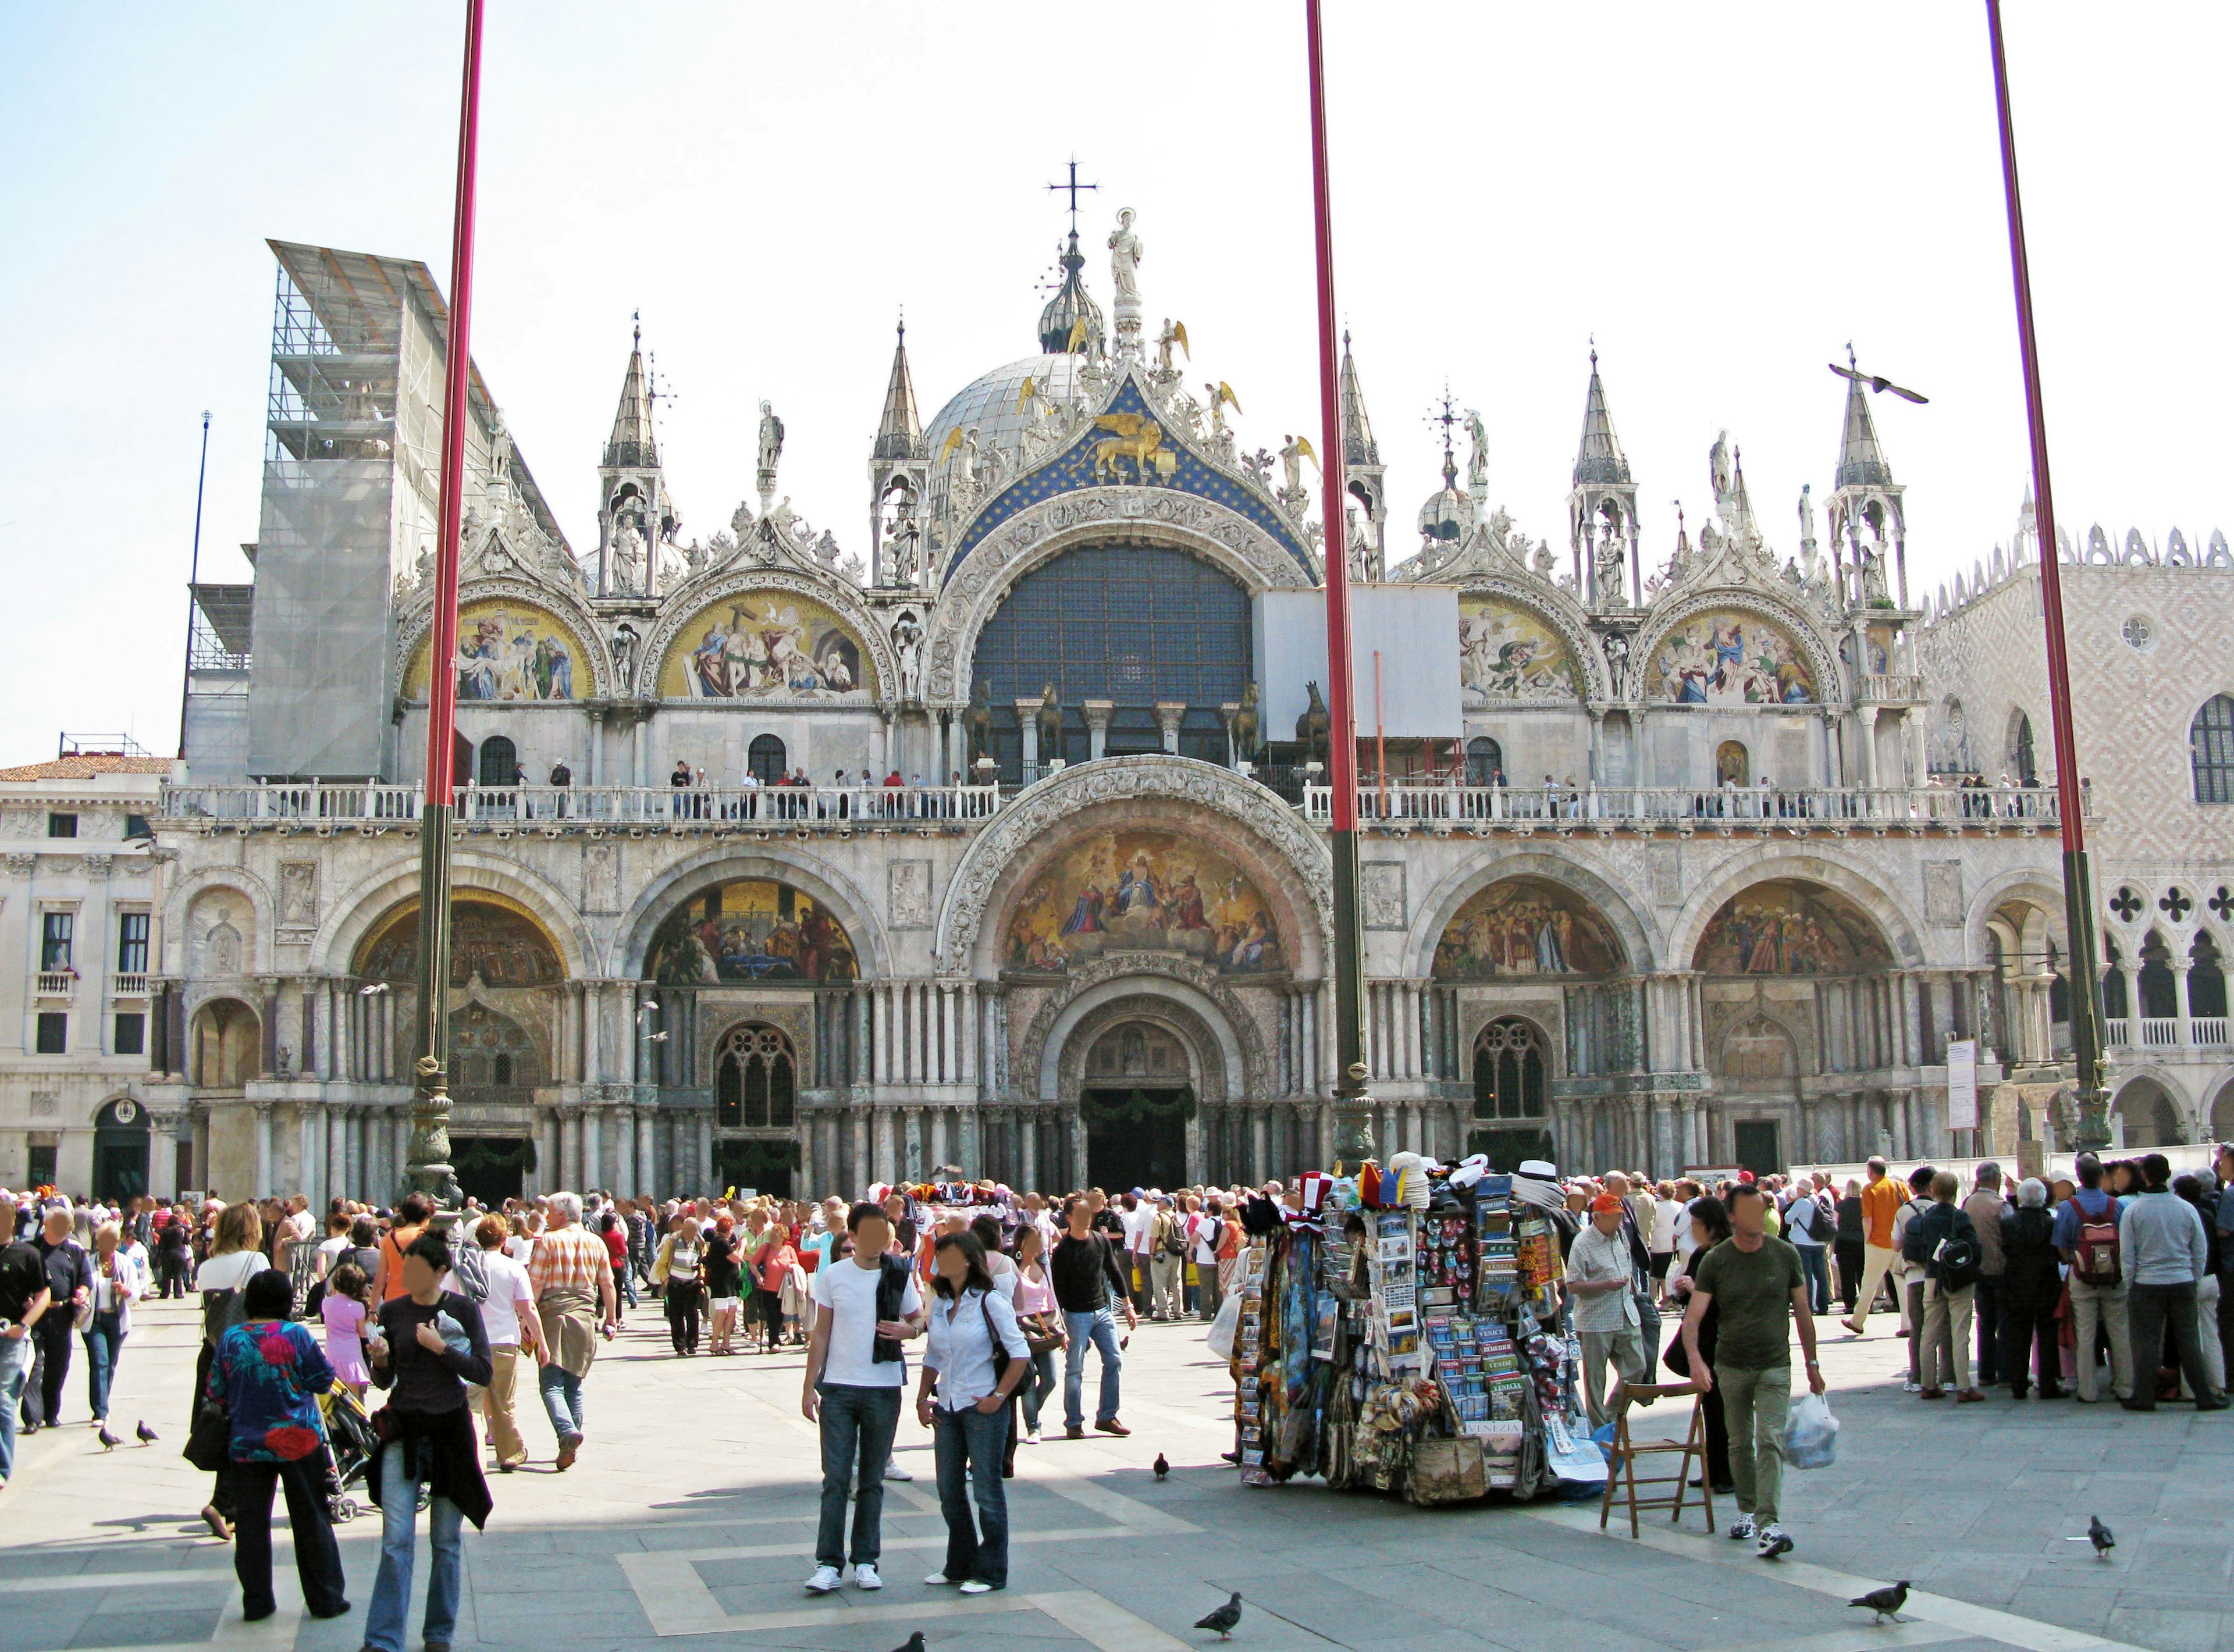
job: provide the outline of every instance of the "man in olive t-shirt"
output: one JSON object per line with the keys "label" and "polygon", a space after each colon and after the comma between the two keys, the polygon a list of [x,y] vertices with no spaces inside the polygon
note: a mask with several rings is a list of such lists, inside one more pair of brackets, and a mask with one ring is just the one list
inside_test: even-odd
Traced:
{"label": "man in olive t-shirt", "polygon": [[[1782,1459],[1781,1438],[1792,1390],[1787,1319],[1797,1323],[1811,1389],[1819,1395],[1826,1387],[1818,1362],[1804,1267],[1793,1246],[1765,1232],[1766,1198],[1756,1184],[1733,1185],[1726,1200],[1734,1233],[1699,1260],[1682,1331],[1695,1381],[1721,1395],[1740,1518],[1728,1534],[1733,1540],[1756,1539],[1759,1557],[1773,1560],[1795,1546],[1778,1523]],[[1698,1351],[1699,1325],[1710,1305],[1720,1307],[1717,1356],[1710,1370]]]}

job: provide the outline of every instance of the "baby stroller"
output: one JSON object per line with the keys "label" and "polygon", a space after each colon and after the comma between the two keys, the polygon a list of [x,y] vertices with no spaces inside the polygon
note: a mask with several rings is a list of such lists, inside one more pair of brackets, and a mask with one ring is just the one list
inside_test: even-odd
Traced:
{"label": "baby stroller", "polygon": [[367,1509],[349,1493],[365,1482],[381,1444],[376,1427],[363,1399],[338,1381],[318,1400],[329,1440],[329,1460],[326,1491],[330,1516],[336,1524],[346,1522]]}

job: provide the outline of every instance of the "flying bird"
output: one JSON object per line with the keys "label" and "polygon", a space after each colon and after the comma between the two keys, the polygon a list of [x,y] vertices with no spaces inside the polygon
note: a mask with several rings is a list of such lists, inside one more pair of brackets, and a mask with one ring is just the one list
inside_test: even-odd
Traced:
{"label": "flying bird", "polygon": [[1238,1625],[1242,1614],[1241,1596],[1238,1591],[1231,1594],[1226,1603],[1216,1609],[1197,1622],[1194,1628],[1215,1630],[1222,1640],[1231,1640],[1232,1629]]}
{"label": "flying bird", "polygon": [[1898,1613],[1907,1599],[1910,1580],[1899,1580],[1894,1584],[1871,1591],[1847,1602],[1850,1607],[1871,1609],[1876,1615],[1872,1624],[1882,1623],[1889,1617],[1895,1623],[1902,1622]]}
{"label": "flying bird", "polygon": [[97,1438],[104,1452],[113,1451],[115,1446],[121,1443],[120,1438],[109,1432],[104,1421],[98,1427]]}
{"label": "flying bird", "polygon": [[155,1443],[160,1437],[143,1420],[137,1423],[135,1433],[142,1446]]}
{"label": "flying bird", "polygon": [[1834,362],[1827,364],[1833,373],[1855,382],[1866,386],[1874,393],[1890,392],[1913,403],[1928,404],[1928,397],[1893,383],[1881,376],[1861,374],[1853,367],[1841,367]]}
{"label": "flying bird", "polygon": [[1170,1466],[1165,1455],[1159,1451],[1152,1466],[1154,1477],[1159,1481],[1165,1479],[1168,1474]]}
{"label": "flying bird", "polygon": [[907,1641],[900,1647],[894,1649],[892,1652],[926,1652],[926,1644],[924,1632],[918,1629],[911,1634]]}

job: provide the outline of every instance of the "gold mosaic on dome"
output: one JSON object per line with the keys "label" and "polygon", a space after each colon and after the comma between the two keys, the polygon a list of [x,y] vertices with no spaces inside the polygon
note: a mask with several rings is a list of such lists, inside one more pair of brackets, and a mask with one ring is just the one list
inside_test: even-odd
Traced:
{"label": "gold mosaic on dome", "polygon": [[1843,975],[1886,967],[1891,958],[1868,919],[1847,903],[1825,891],[1793,881],[1779,880],[1750,887],[1723,904],[1710,922],[1695,953],[1695,968],[1708,975]]}
{"label": "gold mosaic on dome", "polygon": [[1675,703],[1720,707],[1813,702],[1818,698],[1813,677],[1798,646],[1787,632],[1752,613],[1734,611],[1713,611],[1691,616],[1664,637],[1652,656],[1647,673],[1648,696]]}
{"label": "gold mosaic on dome", "polygon": [[1497,597],[1460,597],[1460,679],[1466,704],[1579,699],[1583,694],[1583,676],[1567,642],[1540,616],[1516,604]]}
{"label": "gold mosaic on dome", "polygon": [[1525,976],[1604,976],[1618,972],[1624,963],[1619,945],[1602,918],[1575,895],[1545,880],[1519,877],[1494,883],[1467,899],[1447,925],[1436,948],[1433,975],[1440,980],[1471,980]]}
{"label": "gold mosaic on dome", "polygon": [[853,630],[825,606],[786,590],[739,592],[714,600],[679,630],[659,668],[658,693],[669,699],[871,701],[875,694],[874,667]]}
{"label": "gold mosaic on dome", "polygon": [[646,973],[663,983],[709,985],[724,983],[845,983],[858,977],[854,948],[845,929],[819,901],[788,885],[766,878],[741,878],[700,890],[659,926],[647,954]]}
{"label": "gold mosaic on dome", "polygon": [[[536,920],[519,907],[497,896],[454,898],[452,906],[452,985],[460,988],[477,976],[489,988],[517,988],[551,984],[562,979],[565,972],[556,949]],[[355,974],[371,980],[405,983],[417,980],[419,911],[415,898],[399,906],[384,917],[357,949]]]}
{"label": "gold mosaic on dome", "polygon": [[1271,906],[1245,874],[1225,856],[1190,838],[1165,832],[1110,830],[1093,834],[1056,853],[1028,880],[1010,910],[1003,947],[1004,968],[1032,973],[1061,973],[1105,952],[1142,951],[1182,953],[1230,974],[1282,970],[1286,964]]}
{"label": "gold mosaic on dome", "polygon": [[[467,603],[461,610],[458,630],[458,699],[462,702],[575,700],[593,691],[594,681],[589,653],[574,630],[535,604],[508,598],[485,598]],[[404,677],[406,699],[423,702],[428,696],[431,638],[419,643]]]}

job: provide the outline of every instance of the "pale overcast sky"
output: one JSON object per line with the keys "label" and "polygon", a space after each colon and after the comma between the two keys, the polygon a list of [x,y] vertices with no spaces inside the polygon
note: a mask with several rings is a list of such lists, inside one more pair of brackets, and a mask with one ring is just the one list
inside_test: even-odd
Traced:
{"label": "pale overcast sky", "polygon": [[[1079,157],[1092,287],[1108,304],[1105,236],[1118,207],[1138,210],[1146,309],[1186,323],[1196,376],[1233,384],[1249,447],[1317,426],[1301,5],[629,4],[488,0],[474,354],[577,550],[594,545],[594,480],[637,310],[672,390],[659,434],[687,537],[711,533],[749,491],[755,405],[770,399],[789,428],[781,491],[849,550],[866,550],[866,463],[902,305],[924,416],[982,371],[1025,355],[1065,217],[1044,186]],[[1828,492],[1844,386],[1824,368],[1852,339],[1865,364],[1932,397],[1874,409],[1909,508],[1911,584],[1919,594],[2009,538],[2028,470],[1983,6],[1974,2],[1411,6],[1329,0],[1337,286],[1390,476],[1392,548],[1408,552],[1440,459],[1426,416],[1444,384],[1489,428],[1492,491],[1529,533],[1564,545],[1564,505],[1595,334],[1617,427],[1639,482],[1647,552],[1664,558],[1680,497],[1695,524],[1708,502],[1707,449],[1728,428],[1771,543],[1790,553],[1800,484]],[[447,285],[461,10],[459,3],[62,7],[0,7],[10,95],[0,106],[0,323],[10,383],[0,406],[0,541],[28,626],[0,665],[10,761],[37,757],[59,730],[127,728],[159,752],[174,744],[199,410],[212,410],[203,577],[245,578],[238,544],[255,538],[273,274],[267,235],[424,260]],[[2010,44],[2058,495],[2066,526],[2203,539],[2234,515],[2225,471],[2229,147],[2221,130],[2234,7],[2011,3]]]}

